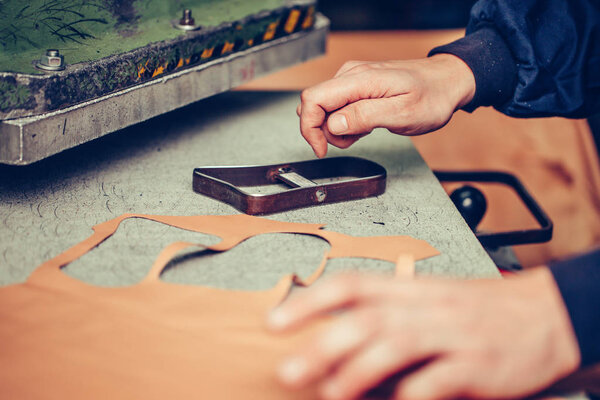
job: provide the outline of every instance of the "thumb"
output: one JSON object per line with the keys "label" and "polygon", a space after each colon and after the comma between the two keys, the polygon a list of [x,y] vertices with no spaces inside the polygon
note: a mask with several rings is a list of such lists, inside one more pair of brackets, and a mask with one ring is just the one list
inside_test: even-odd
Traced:
{"label": "thumb", "polygon": [[353,135],[369,133],[374,129],[378,127],[387,127],[394,123],[394,115],[399,113],[397,101],[396,103],[393,98],[383,98],[379,99],[366,99],[357,101],[342,108],[331,114],[328,118],[327,123],[327,127],[330,133],[334,135]]}

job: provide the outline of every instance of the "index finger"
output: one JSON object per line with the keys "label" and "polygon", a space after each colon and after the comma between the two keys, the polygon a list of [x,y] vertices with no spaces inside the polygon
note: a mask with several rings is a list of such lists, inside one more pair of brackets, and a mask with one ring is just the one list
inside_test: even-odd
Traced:
{"label": "index finger", "polygon": [[320,315],[350,306],[366,298],[374,297],[383,292],[381,285],[385,280],[381,277],[352,274],[345,274],[336,276],[292,296],[269,314],[267,324],[270,329],[277,331],[289,329]]}
{"label": "index finger", "polygon": [[363,99],[382,97],[385,93],[382,88],[378,89],[374,78],[369,76],[369,70],[365,73],[335,78],[317,85],[302,92],[301,96],[300,119],[300,128],[302,135],[311,146],[319,158],[325,156],[327,151],[327,141],[322,128],[328,113],[339,109],[350,103]]}
{"label": "index finger", "polygon": [[327,142],[322,127],[325,120],[326,114],[322,108],[315,104],[310,107],[304,104],[306,100],[302,99],[302,103],[297,110],[300,112],[300,130],[302,135],[312,148],[315,154],[319,158],[323,158],[327,152]]}

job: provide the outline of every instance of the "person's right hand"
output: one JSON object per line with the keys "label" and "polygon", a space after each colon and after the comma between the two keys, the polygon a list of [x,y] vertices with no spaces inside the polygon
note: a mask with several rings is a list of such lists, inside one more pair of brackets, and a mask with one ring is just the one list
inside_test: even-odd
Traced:
{"label": "person's right hand", "polygon": [[319,158],[326,156],[328,143],[340,148],[346,148],[377,127],[383,127],[397,134],[412,135],[427,133],[442,127],[449,121],[454,111],[470,102],[475,92],[475,79],[470,69],[461,59],[449,54],[439,54],[429,58],[416,60],[381,62],[374,63],[353,61],[345,63],[334,78],[303,91],[297,112],[300,117],[300,128],[302,134]]}
{"label": "person's right hand", "polygon": [[538,393],[578,369],[582,358],[569,314],[552,274],[547,268],[536,268],[505,280],[487,279],[466,281],[433,279],[424,277],[413,280],[393,279],[371,274],[344,274],[331,277],[303,291],[294,293],[269,315],[267,326],[274,332],[293,332],[327,315],[332,322],[327,328],[316,333],[313,339],[297,347],[281,365],[278,374],[281,383],[292,390],[317,386],[323,400],[354,400],[391,377],[401,376],[395,387],[394,400],[517,399]]}

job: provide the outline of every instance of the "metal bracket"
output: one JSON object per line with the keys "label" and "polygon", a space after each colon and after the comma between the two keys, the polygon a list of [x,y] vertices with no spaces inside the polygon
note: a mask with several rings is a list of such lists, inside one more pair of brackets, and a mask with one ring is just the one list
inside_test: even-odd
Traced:
{"label": "metal bracket", "polygon": [[[197,192],[229,204],[246,214],[255,215],[275,213],[310,206],[366,198],[384,193],[386,184],[386,170],[380,165],[371,161],[354,157],[340,157],[317,160],[260,166],[247,166],[205,167],[195,169],[193,175],[193,188]],[[244,191],[239,187],[248,187],[272,185],[283,182],[291,188],[275,194],[251,194]],[[320,179],[329,181],[324,183],[314,182]]]}

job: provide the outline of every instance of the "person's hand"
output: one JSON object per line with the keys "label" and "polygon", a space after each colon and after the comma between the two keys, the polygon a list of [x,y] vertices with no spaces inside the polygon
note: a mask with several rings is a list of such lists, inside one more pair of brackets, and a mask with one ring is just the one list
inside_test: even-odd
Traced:
{"label": "person's hand", "polygon": [[365,275],[341,275],[294,295],[271,313],[268,320],[269,327],[278,332],[300,327],[315,318],[333,311],[343,311],[325,331],[301,348],[281,365],[278,374],[282,383],[292,389],[318,384],[323,398],[328,400],[355,399],[394,374],[405,372],[395,389],[395,398],[412,400],[466,398],[494,399],[523,397],[539,392],[575,370],[580,362],[579,348],[564,304],[550,272],[545,268],[538,268],[521,276],[504,280],[457,281],[428,279],[404,280]]}
{"label": "person's hand", "polygon": [[386,128],[395,133],[405,135],[423,134],[438,129],[447,123],[456,109],[467,104],[473,98],[475,91],[475,79],[470,69],[460,58],[447,54],[439,54],[429,58],[416,60],[381,62],[365,62],[351,61],[344,64],[334,78],[303,91],[297,112],[300,117],[300,129],[303,136],[311,146],[318,157],[326,156],[328,142],[339,148],[347,148],[360,138],[378,127]]}

